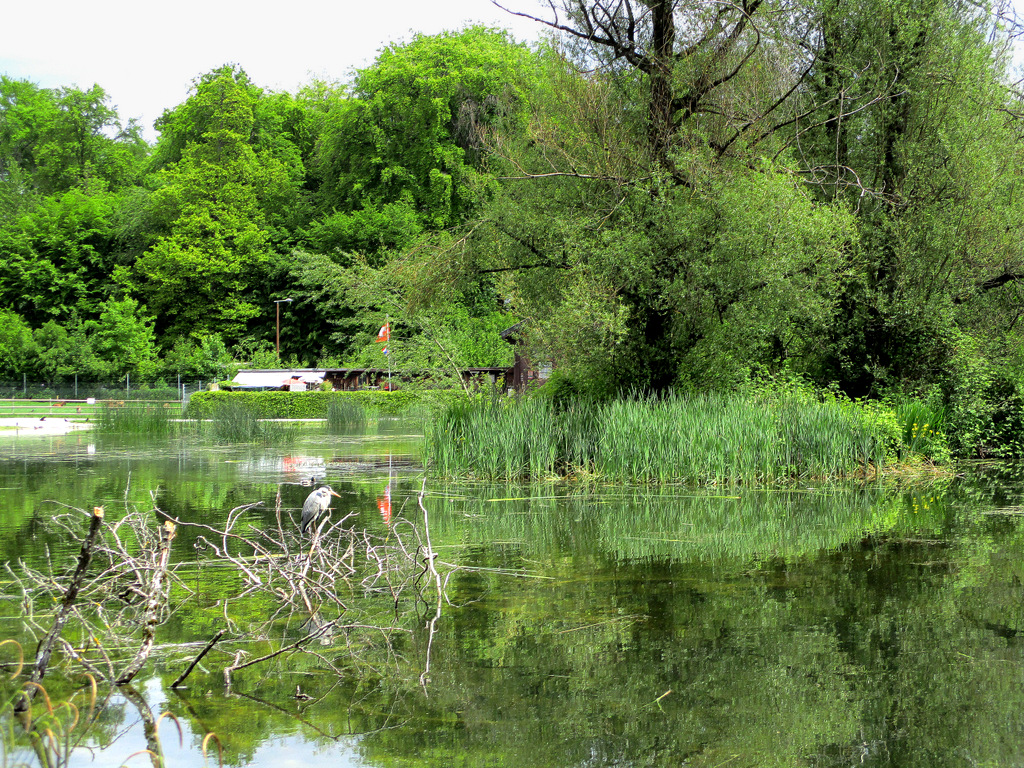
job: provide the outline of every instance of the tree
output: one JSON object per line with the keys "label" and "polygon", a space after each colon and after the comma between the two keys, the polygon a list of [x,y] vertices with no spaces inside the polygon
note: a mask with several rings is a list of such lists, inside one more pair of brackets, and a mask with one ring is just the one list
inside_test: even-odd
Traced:
{"label": "tree", "polygon": [[503,288],[515,311],[530,321],[541,355],[618,387],[663,390],[673,385],[732,387],[755,366],[808,365],[816,350],[815,337],[830,321],[850,256],[853,232],[842,206],[815,203],[786,151],[785,127],[796,111],[793,95],[807,74],[793,64],[810,35],[785,9],[754,2],[734,4],[660,2],[645,4],[618,1],[563,3],[566,17],[547,22],[571,41],[548,52],[543,79],[531,93],[532,119],[522,141],[504,136],[489,143],[489,168],[503,167],[503,188],[453,248],[424,255],[424,263],[444,262],[450,269],[433,267],[435,279],[504,274]]}
{"label": "tree", "polygon": [[35,346],[29,326],[18,314],[8,309],[0,309],[0,376],[11,378],[25,373],[29,373],[34,366],[34,360],[37,350]]}
{"label": "tree", "polygon": [[65,192],[73,188],[121,189],[139,181],[142,163],[148,151],[138,126],[133,121],[123,127],[105,91],[97,85],[85,91],[76,88],[42,89],[29,82],[0,77],[0,181],[3,187],[13,182],[41,195]]}
{"label": "tree", "polygon": [[65,326],[51,320],[32,332],[38,351],[37,372],[50,384],[77,376],[83,379],[104,379],[108,374],[108,365],[98,358],[93,348],[93,343],[98,325],[97,321],[82,321],[75,312]]}
{"label": "tree", "polygon": [[119,195],[105,192],[89,194],[77,188],[63,194],[45,197],[33,208],[0,227],[0,271],[5,275],[0,284],[0,302],[16,310],[35,328],[52,319],[64,324],[75,311],[85,318],[97,318],[99,305],[110,293],[114,268],[126,261],[114,222]]}
{"label": "tree", "polygon": [[97,355],[107,363],[109,375],[119,379],[127,374],[143,380],[149,379],[157,370],[157,351],[152,317],[145,314],[145,308],[132,298],[107,300],[102,306],[102,312],[93,338]]}
{"label": "tree", "polygon": [[172,338],[218,333],[234,341],[244,334],[248,321],[260,315],[259,302],[253,302],[254,290],[265,279],[271,257],[273,233],[267,211],[279,207],[295,190],[295,181],[285,164],[273,154],[254,146],[255,112],[260,93],[241,71],[226,66],[198,80],[194,95],[174,113],[165,113],[160,125],[168,133],[157,153],[164,165],[158,173],[159,186],[151,196],[153,216],[165,229],[156,242],[135,264],[132,286],[156,313],[159,332]]}
{"label": "tree", "polygon": [[219,334],[211,334],[196,341],[183,339],[179,339],[172,350],[165,357],[165,367],[169,372],[179,374],[186,377],[217,381],[230,379],[238,367]]}
{"label": "tree", "polygon": [[423,229],[445,228],[457,222],[471,211],[491,184],[483,169],[483,136],[489,132],[514,126],[521,114],[524,79],[530,67],[528,49],[512,42],[504,32],[475,27],[461,31],[415,37],[408,43],[386,47],[372,66],[357,73],[347,99],[326,115],[317,157],[320,205],[324,211],[336,211],[335,218],[361,216],[370,227],[378,211],[401,209],[414,213]]}
{"label": "tree", "polygon": [[[1000,63],[985,35],[989,18],[971,4],[940,0],[921,5],[892,0],[826,0],[798,5],[761,0],[734,3],[614,0],[566,0],[550,5],[554,18],[532,17],[559,33],[562,42],[549,58],[549,83],[533,91],[529,141],[492,143],[491,168],[506,160],[504,191],[453,251],[432,253],[463,275],[505,273],[514,308],[532,320],[538,343],[578,368],[598,368],[621,385],[663,389],[671,385],[731,386],[754,367],[794,367],[827,382],[841,371],[840,382],[863,395],[879,374],[920,375],[943,360],[942,346],[927,343],[968,298],[973,302],[1017,280],[1019,215],[1012,193],[1017,143],[1000,90]],[[981,236],[970,259],[954,257],[976,233]],[[558,343],[559,333],[580,343]]]}
{"label": "tree", "polygon": [[[809,83],[817,97],[861,105],[853,114],[812,127],[795,139],[822,196],[847,200],[857,211],[862,246],[860,266],[841,301],[843,321],[829,337],[821,377],[836,379],[851,394],[901,390],[923,394],[939,386],[947,399],[974,386],[957,380],[957,370],[970,379],[976,364],[965,365],[965,350],[999,369],[1016,322],[1020,280],[1024,275],[1020,244],[1024,215],[1019,194],[1021,143],[1019,99],[1007,85],[1008,33],[992,25],[1003,3],[986,6],[942,0],[912,4],[891,0],[831,1],[819,4],[823,55]],[[885,98],[868,101],[865,92],[878,90],[886,82]]]}

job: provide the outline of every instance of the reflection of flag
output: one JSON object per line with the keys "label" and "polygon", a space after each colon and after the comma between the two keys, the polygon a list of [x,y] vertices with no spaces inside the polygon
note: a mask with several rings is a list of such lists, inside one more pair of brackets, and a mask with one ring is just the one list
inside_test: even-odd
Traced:
{"label": "reflection of flag", "polygon": [[385,342],[389,341],[390,337],[390,333],[389,322],[385,322],[385,324],[381,326],[376,341],[379,342]]}
{"label": "reflection of flag", "polygon": [[377,498],[378,508],[386,525],[390,525],[392,514],[390,494],[390,482],[384,490],[384,495]]}

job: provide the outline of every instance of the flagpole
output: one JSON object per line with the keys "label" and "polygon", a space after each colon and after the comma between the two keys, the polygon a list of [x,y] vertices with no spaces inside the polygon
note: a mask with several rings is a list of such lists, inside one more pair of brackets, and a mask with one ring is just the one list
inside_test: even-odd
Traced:
{"label": "flagpole", "polygon": [[383,342],[382,352],[387,359],[388,363],[387,391],[391,391],[391,375],[390,320],[390,316],[386,315],[385,323],[380,329],[377,338],[378,343]]}

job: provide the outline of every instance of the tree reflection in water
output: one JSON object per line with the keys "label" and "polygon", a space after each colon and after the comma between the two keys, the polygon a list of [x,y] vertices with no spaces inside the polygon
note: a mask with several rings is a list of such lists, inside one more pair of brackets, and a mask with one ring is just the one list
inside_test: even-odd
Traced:
{"label": "tree reflection in water", "polygon": [[[1022,759],[1024,695],[1019,684],[1024,626],[1019,589],[1024,551],[1019,478],[971,485],[966,479],[941,485],[760,491],[742,488],[700,494],[681,489],[563,486],[431,486],[405,476],[390,483],[391,526],[380,519],[381,475],[336,485],[347,497],[312,549],[302,546],[291,518],[309,488],[269,487],[266,505],[240,508],[220,522],[181,514],[171,604],[142,694],[153,711],[173,711],[186,734],[184,750],[161,728],[167,765],[200,765],[202,735],[216,732],[227,765],[271,765],[285,758],[307,763],[521,765],[942,766],[1016,764]],[[146,743],[118,752],[134,711],[118,698],[95,720],[90,743],[122,759]],[[173,695],[169,686],[221,628],[226,633]],[[57,676],[46,684],[55,701],[72,694],[75,680]],[[161,509],[180,509],[174,490],[161,498]],[[20,594],[0,607],[13,619]],[[239,493],[227,484],[211,489],[224,498]],[[224,669],[234,666],[227,694]]]}

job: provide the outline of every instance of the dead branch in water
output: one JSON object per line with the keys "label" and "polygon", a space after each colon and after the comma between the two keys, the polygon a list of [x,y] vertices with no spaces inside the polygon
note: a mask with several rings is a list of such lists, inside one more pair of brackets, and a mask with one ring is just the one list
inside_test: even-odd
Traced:
{"label": "dead branch in water", "polygon": [[[80,664],[94,677],[115,684],[127,683],[141,670],[154,645],[157,627],[166,619],[170,582],[174,573],[170,566],[171,544],[175,536],[174,525],[169,523],[154,531],[151,515],[130,510],[118,521],[106,524],[103,508],[96,507],[92,514],[87,532],[82,535],[80,521],[85,512],[74,508],[53,517],[52,524],[65,535],[82,541],[77,567],[64,588],[65,578],[50,561],[48,572],[37,571],[23,564],[17,582],[24,594],[33,593],[38,605],[57,593],[62,593],[61,606],[51,628],[41,641],[31,682],[37,682],[44,674],[54,647],[59,643],[65,654]],[[114,671],[114,661],[107,649],[128,645],[137,646],[136,653],[119,676]],[[86,638],[84,645],[77,648],[60,636],[73,616],[79,629],[78,635]],[[33,694],[29,691],[22,703],[26,707]],[[132,641],[140,633],[142,640]]]}
{"label": "dead branch in water", "polygon": [[[83,533],[83,512],[71,508],[47,521],[67,536],[92,543],[71,580],[73,591],[55,559],[41,572],[22,564],[14,585],[29,604],[25,611],[26,627],[45,637],[39,648],[55,647],[63,624],[73,620],[83,641],[59,640],[63,656],[84,668],[94,679],[122,686],[137,676],[156,649],[159,628],[174,611],[193,598],[197,591],[182,580],[179,569],[188,568],[190,582],[213,569],[220,584],[233,578],[240,587],[217,602],[226,626],[197,656],[185,659],[175,686],[180,685],[218,642],[227,656],[221,667],[229,686],[232,673],[292,654],[309,654],[326,673],[347,677],[355,667],[383,675],[401,660],[393,645],[397,635],[412,633],[425,604],[433,617],[428,624],[427,657],[420,682],[425,688],[430,666],[429,653],[443,606],[447,580],[458,566],[438,563],[431,545],[424,487],[418,499],[423,522],[402,519],[381,536],[356,524],[355,512],[333,517],[325,516],[306,541],[276,502],[271,523],[264,528],[262,515],[252,514],[262,503],[244,504],[229,511],[221,525],[181,521],[155,506],[144,513],[130,508],[113,524],[95,519],[88,533]],[[52,636],[37,623],[41,618],[38,607],[61,593],[67,596],[60,626]],[[184,563],[174,563],[171,544],[187,531],[198,556]],[[264,647],[263,653],[246,658],[254,643]],[[241,625],[239,616],[260,617]],[[153,517],[163,518],[163,526],[153,526]]]}
{"label": "dead branch in water", "polygon": [[207,644],[193,660],[184,671],[170,686],[172,689],[180,686],[191,673],[195,667],[202,659],[221,638],[227,630],[222,628]]}
{"label": "dead branch in water", "polygon": [[146,603],[143,630],[144,634],[143,641],[136,655],[115,681],[119,686],[129,683],[141,669],[147,659],[155,641],[156,628],[160,621],[161,612],[168,599],[164,586],[171,548],[171,544],[176,534],[176,526],[171,522],[166,520],[160,531],[160,544],[156,552]]}
{"label": "dead branch in water", "polygon": [[104,511],[102,507],[95,507],[92,513],[89,530],[82,544],[76,569],[64,594],[61,606],[50,630],[39,645],[32,671],[29,680],[30,685],[15,705],[15,711],[20,713],[26,711],[39,688],[38,684],[45,674],[54,648],[69,617],[85,578],[87,570],[92,558],[95,541],[103,520]]}

